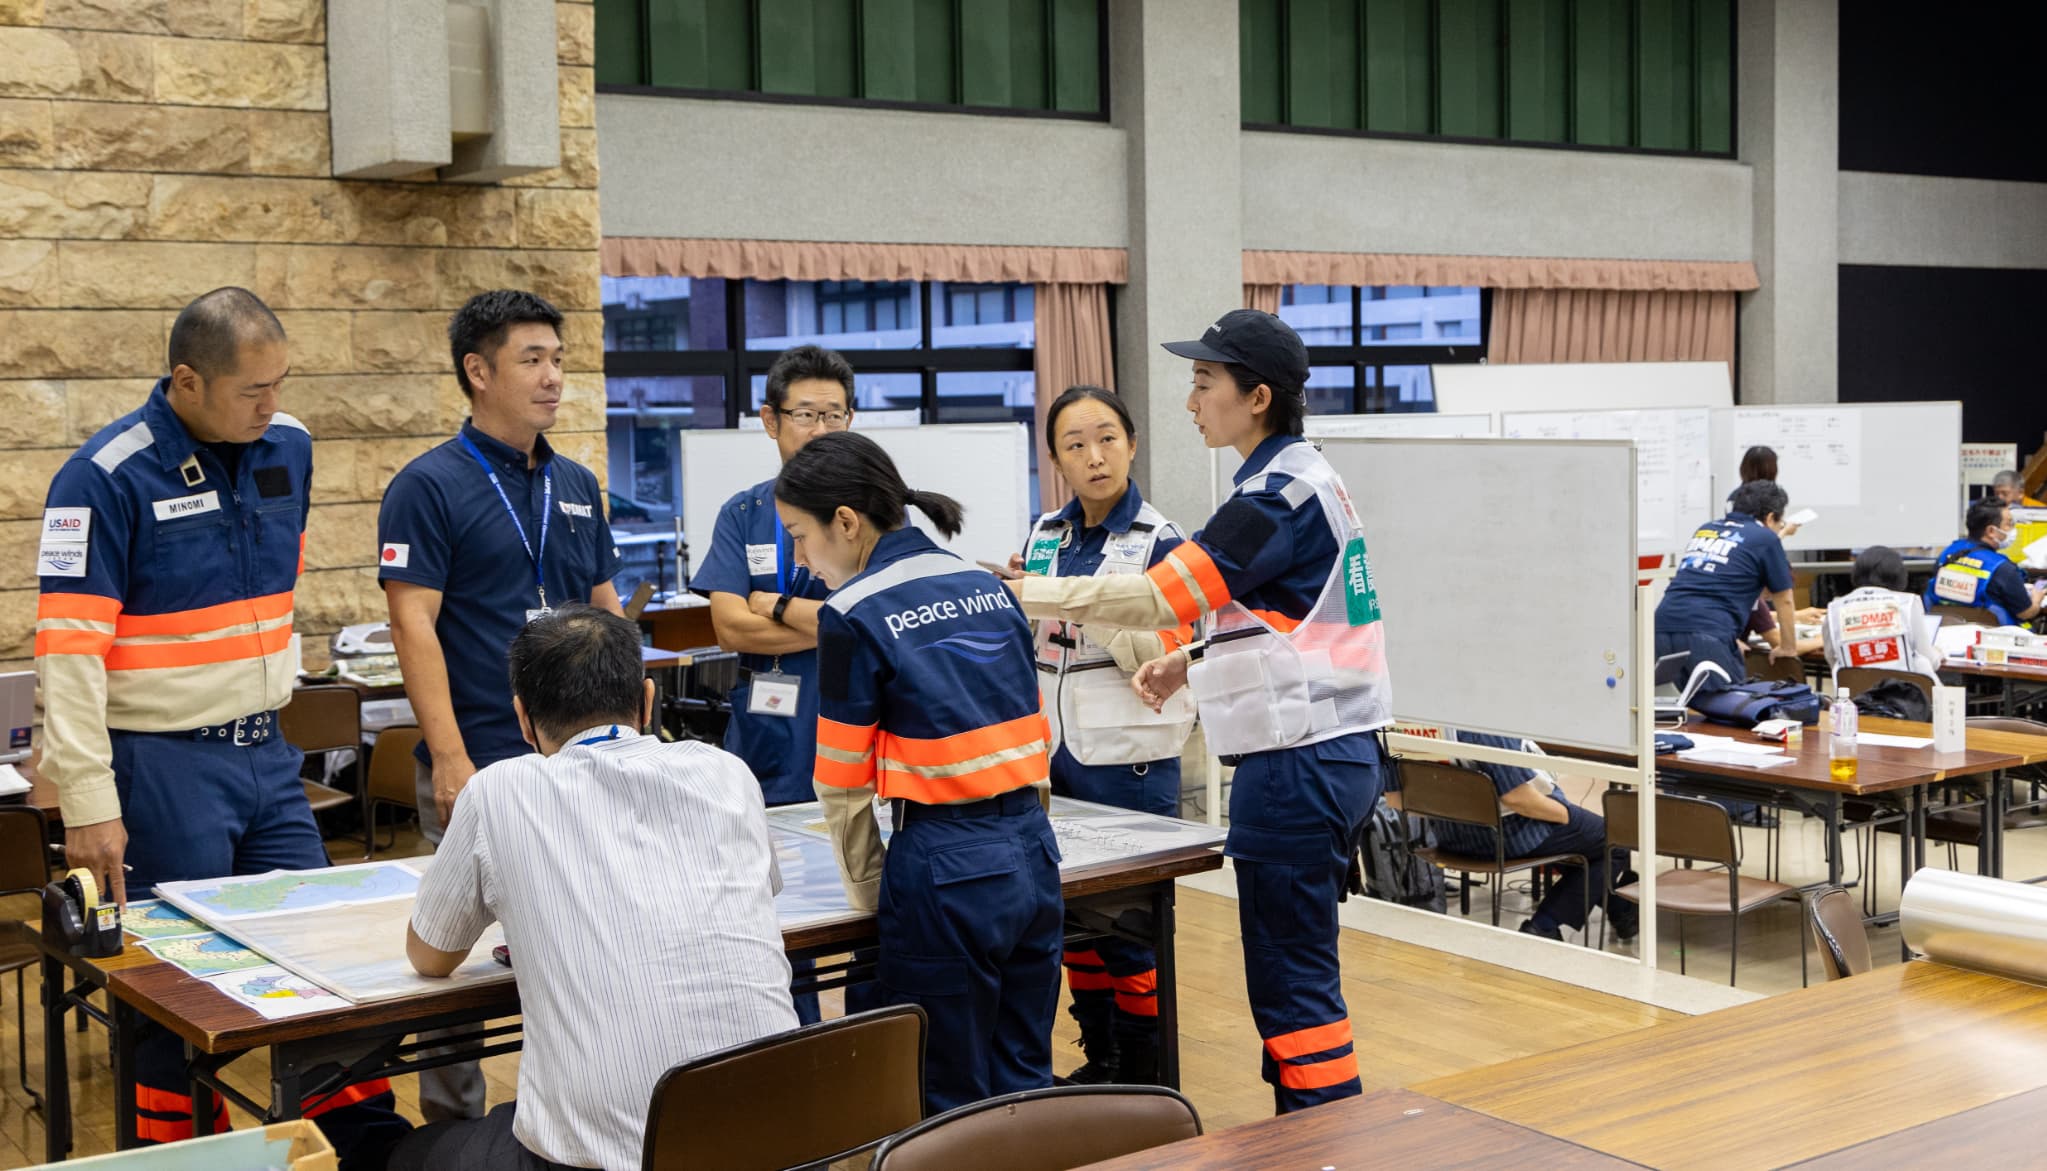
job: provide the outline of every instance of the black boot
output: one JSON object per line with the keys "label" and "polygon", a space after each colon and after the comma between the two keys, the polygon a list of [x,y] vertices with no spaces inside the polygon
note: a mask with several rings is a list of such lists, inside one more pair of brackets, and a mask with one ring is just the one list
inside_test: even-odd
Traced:
{"label": "black boot", "polygon": [[1158,1054],[1155,1024],[1151,1029],[1139,1031],[1119,1031],[1116,1036],[1117,1048],[1117,1081],[1122,1084],[1135,1085],[1159,1085]]}
{"label": "black boot", "polygon": [[1054,1079],[1058,1084],[1081,1085],[1097,1085],[1119,1082],[1119,1056],[1115,1037],[1107,1027],[1099,1028],[1084,1028],[1079,1043],[1087,1058],[1086,1062],[1064,1078]]}

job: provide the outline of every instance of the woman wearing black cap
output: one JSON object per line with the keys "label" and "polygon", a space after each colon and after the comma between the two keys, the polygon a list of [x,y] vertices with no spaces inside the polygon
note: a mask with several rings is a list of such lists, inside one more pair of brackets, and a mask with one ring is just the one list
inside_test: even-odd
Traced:
{"label": "woman wearing black cap", "polygon": [[1383,630],[1359,521],[1339,476],[1302,435],[1308,365],[1305,347],[1291,328],[1271,314],[1240,309],[1223,316],[1197,341],[1167,344],[1168,352],[1193,360],[1193,388],[1186,403],[1208,447],[1233,447],[1244,459],[1234,490],[1204,528],[1142,575],[1026,579],[1017,585],[1027,617],[1159,631],[1205,619],[1208,639],[1145,664],[1132,683],[1155,709],[1185,684],[1193,693],[1210,750],[1235,766],[1226,852],[1235,862],[1249,999],[1264,1046],[1263,1071],[1282,1113],[1362,1092],[1340,983],[1337,907],[1354,836],[1381,791],[1383,752],[1374,731],[1391,722]]}

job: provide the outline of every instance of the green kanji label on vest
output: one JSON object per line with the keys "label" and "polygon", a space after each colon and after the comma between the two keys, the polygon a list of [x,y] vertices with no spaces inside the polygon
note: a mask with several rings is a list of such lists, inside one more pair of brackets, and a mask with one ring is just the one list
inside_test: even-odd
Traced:
{"label": "green kanji label on vest", "polygon": [[1031,574],[1046,574],[1052,565],[1053,559],[1061,545],[1063,534],[1050,534],[1036,538],[1032,543],[1026,556],[1025,571]]}
{"label": "green kanji label on vest", "polygon": [[1370,569],[1364,540],[1361,536],[1352,538],[1345,548],[1343,560],[1346,605],[1349,625],[1353,627],[1362,627],[1381,620],[1381,611]]}

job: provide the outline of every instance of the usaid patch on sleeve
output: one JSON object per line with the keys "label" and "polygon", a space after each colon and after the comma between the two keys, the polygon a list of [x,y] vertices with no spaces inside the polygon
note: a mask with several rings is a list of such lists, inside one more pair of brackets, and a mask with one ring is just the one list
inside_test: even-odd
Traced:
{"label": "usaid patch on sleeve", "polygon": [[83,544],[88,543],[92,511],[89,507],[54,507],[45,509],[41,542],[45,544]]}
{"label": "usaid patch on sleeve", "polygon": [[38,548],[38,577],[57,577],[84,578],[87,574],[89,546],[83,543],[54,543],[44,542]]}
{"label": "usaid patch on sleeve", "polygon": [[409,564],[409,543],[385,543],[382,547],[379,564],[384,567],[397,568],[406,568]]}

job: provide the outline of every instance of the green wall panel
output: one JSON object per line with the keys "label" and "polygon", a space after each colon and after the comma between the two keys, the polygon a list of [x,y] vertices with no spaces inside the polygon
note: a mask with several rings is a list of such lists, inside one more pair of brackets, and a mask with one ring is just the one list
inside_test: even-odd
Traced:
{"label": "green wall panel", "polygon": [[1514,140],[1558,143],[1570,141],[1570,0],[1509,0],[1506,6],[1506,136]]}
{"label": "green wall panel", "polygon": [[1362,28],[1364,127],[1373,131],[1424,134],[1432,132],[1433,60],[1431,6],[1429,0],[1365,0]]}
{"label": "green wall panel", "polygon": [[1499,138],[1501,131],[1501,88],[1500,21],[1498,0],[1438,0],[1437,21],[1438,54],[1436,132],[1448,137]]}
{"label": "green wall panel", "polygon": [[1695,0],[1697,61],[1697,118],[1698,138],[1694,148],[1705,152],[1732,153],[1734,103],[1732,87],[1735,74],[1733,0]]}
{"label": "green wall panel", "polygon": [[1574,0],[1572,33],[1573,69],[1571,88],[1573,128],[1571,142],[1597,146],[1627,146],[1633,143],[1632,0]]}
{"label": "green wall panel", "polygon": [[717,90],[746,90],[754,88],[751,7],[748,0],[647,0],[650,67],[650,85]]}
{"label": "green wall panel", "polygon": [[1101,111],[1101,53],[1103,45],[1098,0],[1051,0],[1051,59],[1053,78],[1052,108],[1066,112],[1094,113]]}
{"label": "green wall panel", "polygon": [[639,85],[646,84],[642,57],[645,37],[640,0],[596,0],[594,17],[596,80],[598,84]]}
{"label": "green wall panel", "polygon": [[1639,106],[1636,145],[1653,149],[1696,150],[1694,129],[1693,0],[1640,0],[1637,18],[1637,57],[1636,78]]}
{"label": "green wall panel", "polygon": [[1283,81],[1285,70],[1285,51],[1281,41],[1283,24],[1282,11],[1284,0],[1240,0],[1239,10],[1240,60],[1240,96],[1243,121],[1248,124],[1280,124],[1284,122]]}

